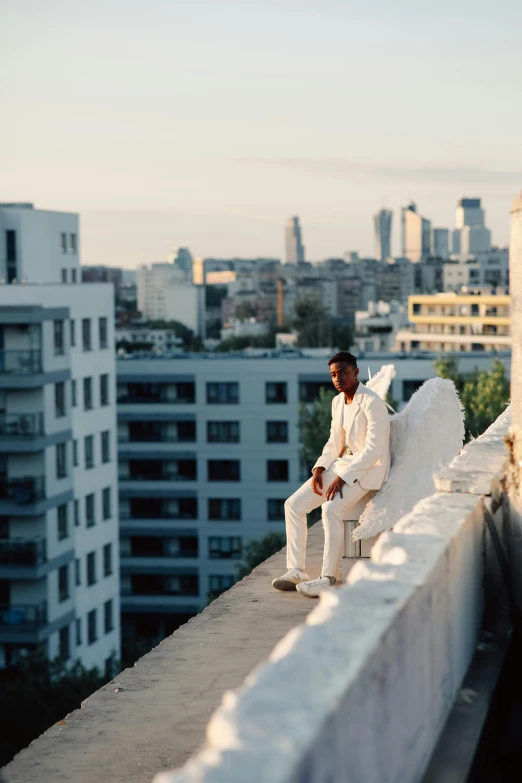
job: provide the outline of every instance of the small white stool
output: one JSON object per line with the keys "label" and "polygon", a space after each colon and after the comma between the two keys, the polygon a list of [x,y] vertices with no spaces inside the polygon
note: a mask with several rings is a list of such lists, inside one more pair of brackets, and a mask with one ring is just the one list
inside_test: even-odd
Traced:
{"label": "small white stool", "polygon": [[350,511],[350,519],[344,521],[344,547],[342,561],[342,581],[344,583],[349,572],[355,561],[361,558],[369,558],[371,549],[378,538],[380,534],[370,538],[356,541],[353,541],[352,534],[359,523],[359,519],[362,514],[367,503],[372,495],[370,494],[361,499]]}

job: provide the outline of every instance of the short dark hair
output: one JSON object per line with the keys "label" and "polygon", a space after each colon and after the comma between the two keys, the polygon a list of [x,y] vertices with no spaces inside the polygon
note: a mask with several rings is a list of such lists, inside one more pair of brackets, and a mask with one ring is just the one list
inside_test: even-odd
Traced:
{"label": "short dark hair", "polygon": [[352,354],[346,351],[340,351],[331,357],[328,362],[328,367],[335,363],[345,363],[353,367],[357,367],[357,361],[356,357]]}

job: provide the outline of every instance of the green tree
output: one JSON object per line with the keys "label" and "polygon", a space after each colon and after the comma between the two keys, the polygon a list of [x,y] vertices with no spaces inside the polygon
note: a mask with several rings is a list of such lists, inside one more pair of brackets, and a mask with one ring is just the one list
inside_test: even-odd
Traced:
{"label": "green tree", "polygon": [[244,548],[243,553],[243,562],[237,566],[238,580],[250,574],[255,567],[263,562],[268,558],[280,551],[286,542],[286,537],[284,533],[274,531],[269,533],[260,539],[248,542]]}
{"label": "green tree", "polygon": [[301,447],[300,454],[302,462],[311,467],[322,452],[324,446],[329,437],[331,421],[331,407],[335,392],[321,388],[317,398],[311,403],[300,403],[299,410],[299,423]]}
{"label": "green tree", "polygon": [[[82,701],[105,683],[111,677],[101,676],[96,668],[87,670],[79,661],[70,666],[59,660],[49,661],[41,651],[36,651],[19,659],[16,665],[4,669],[0,674],[0,766],[4,766],[17,753],[59,720],[65,718],[67,714],[80,707]],[[111,675],[116,674],[116,666]]]}
{"label": "green tree", "polygon": [[323,347],[335,345],[345,350],[349,350],[352,340],[352,329],[347,322],[333,319],[317,299],[304,299],[296,301],[294,308],[294,318],[291,324],[298,334],[297,346],[306,347]]}
{"label": "green tree", "polygon": [[460,396],[465,412],[465,419],[466,441],[479,436],[492,424],[504,410],[510,398],[510,387],[504,363],[496,360],[489,372],[476,370],[468,376],[459,375],[457,362],[454,358],[440,357],[435,363],[435,367],[438,377],[446,378],[453,381]]}

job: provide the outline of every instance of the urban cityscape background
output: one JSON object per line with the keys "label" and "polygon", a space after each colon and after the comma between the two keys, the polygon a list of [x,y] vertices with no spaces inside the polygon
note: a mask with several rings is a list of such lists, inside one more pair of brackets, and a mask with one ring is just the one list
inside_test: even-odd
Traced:
{"label": "urban cityscape background", "polygon": [[[88,694],[208,606],[284,540],[284,502],[311,473],[303,447],[304,414],[328,404],[332,389],[326,361],[338,349],[356,354],[363,383],[386,363],[396,367],[387,402],[400,411],[425,380],[441,375],[472,383],[480,376],[506,390],[511,368],[508,208],[521,174],[511,166],[519,152],[520,104],[498,96],[518,88],[510,58],[519,51],[520,10],[512,9],[499,47],[483,8],[441,0],[436,14],[414,16],[381,0],[356,12],[335,2],[280,3],[157,3],[150,16],[133,0],[122,10],[98,1],[78,10],[53,0],[43,4],[7,4],[0,43],[7,115],[0,132],[5,157],[0,194],[0,694],[11,700],[0,744],[0,765]],[[467,435],[474,438],[490,420],[467,409]],[[27,681],[38,695],[38,705],[27,709]],[[486,59],[477,40],[497,52]]]}

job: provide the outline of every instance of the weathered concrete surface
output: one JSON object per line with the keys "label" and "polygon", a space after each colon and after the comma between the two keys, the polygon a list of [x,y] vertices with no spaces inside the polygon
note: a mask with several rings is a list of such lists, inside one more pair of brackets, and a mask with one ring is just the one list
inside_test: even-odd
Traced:
{"label": "weathered concrete surface", "polygon": [[[74,712],[35,741],[2,770],[2,783],[148,783],[158,771],[181,766],[204,740],[206,726],[211,714],[218,706],[225,690],[238,687],[255,665],[267,657],[275,645],[292,628],[303,621],[317,603],[294,593],[280,593],[271,588],[271,580],[286,570],[284,549],[255,569],[253,573],[224,594],[144,657],[86,700],[81,709]],[[317,524],[309,532],[307,571],[313,579],[320,573],[323,543],[322,525]]]}

